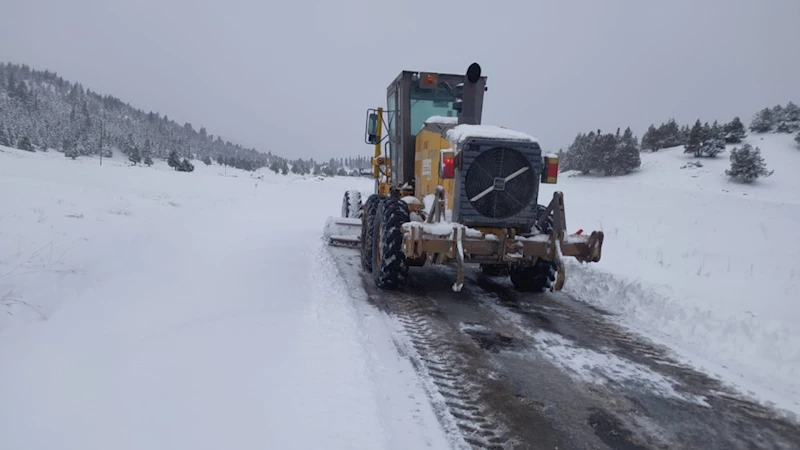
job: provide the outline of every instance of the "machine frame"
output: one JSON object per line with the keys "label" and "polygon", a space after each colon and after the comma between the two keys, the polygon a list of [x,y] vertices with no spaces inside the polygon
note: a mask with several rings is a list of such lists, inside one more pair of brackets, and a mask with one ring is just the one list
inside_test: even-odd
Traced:
{"label": "machine frame", "polygon": [[[409,267],[427,264],[452,264],[458,269],[453,290],[459,291],[463,287],[465,264],[478,263],[488,273],[495,275],[509,274],[514,285],[520,290],[561,290],[565,281],[564,256],[574,257],[581,262],[599,262],[604,236],[602,231],[567,233],[563,193],[556,191],[548,205],[538,205],[538,183],[557,183],[558,161],[556,155],[542,155],[540,170],[530,187],[534,192],[531,208],[535,209],[535,222],[528,228],[517,226],[469,227],[452,219],[454,183],[466,176],[460,169],[464,146],[476,141],[510,147],[533,142],[512,134],[499,137],[482,134],[481,120],[487,78],[480,74],[480,66],[472,64],[465,75],[404,70],[387,87],[387,108],[367,109],[365,142],[375,146],[372,161],[375,185],[373,194],[361,205],[360,193],[348,190],[343,201],[343,218],[329,218],[325,234],[331,244],[360,247],[363,270],[372,273],[377,287],[390,289],[400,287],[406,279]],[[426,89],[432,92],[443,89],[452,95],[456,117],[427,117],[419,129],[412,129],[413,100],[411,92],[426,94]],[[430,179],[434,164],[438,169],[438,183],[422,183],[420,174],[425,173]],[[435,163],[420,164],[419,154],[440,155]],[[360,207],[353,208],[355,197]],[[533,149],[541,151],[534,140]],[[360,233],[342,231],[347,228]]]}

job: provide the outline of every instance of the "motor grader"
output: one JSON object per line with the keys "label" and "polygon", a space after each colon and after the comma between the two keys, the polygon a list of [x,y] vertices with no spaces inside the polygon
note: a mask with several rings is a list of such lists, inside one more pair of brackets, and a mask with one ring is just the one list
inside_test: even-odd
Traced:
{"label": "motor grader", "polygon": [[544,153],[535,138],[500,126],[481,125],[486,79],[477,63],[472,63],[465,74],[402,71],[387,88],[387,108],[367,109],[365,142],[374,146],[373,168],[374,192],[363,202],[359,191],[345,191],[342,206],[342,217],[328,219],[324,234],[331,245],[359,247],[362,268],[371,274],[377,288],[397,289],[407,280],[409,268],[432,264],[452,264],[458,270],[453,290],[460,291],[463,286],[465,264],[478,264],[485,273],[494,276],[508,276],[516,289],[526,291],[561,290],[565,280],[563,256],[573,257],[582,262],[598,262],[600,258],[604,235],[602,231],[567,233],[563,194],[557,191],[547,206],[538,203],[540,183],[557,183],[558,157]]}

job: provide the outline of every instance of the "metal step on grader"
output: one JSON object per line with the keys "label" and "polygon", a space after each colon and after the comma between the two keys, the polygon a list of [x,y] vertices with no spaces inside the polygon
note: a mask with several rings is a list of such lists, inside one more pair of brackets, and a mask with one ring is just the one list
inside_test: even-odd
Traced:
{"label": "metal step on grader", "polygon": [[465,264],[478,264],[485,273],[495,276],[508,276],[516,289],[526,291],[561,290],[565,279],[563,257],[573,257],[582,262],[600,261],[604,235],[602,231],[567,233],[563,193],[555,192],[548,205],[538,204],[540,183],[557,183],[558,161],[556,155],[544,155],[537,141],[528,135],[501,127],[480,124],[486,80],[478,63],[473,63],[464,75],[409,71],[402,71],[387,89],[387,109],[380,108],[367,110],[365,142],[374,146],[373,168],[374,192],[363,202],[359,191],[348,191],[344,194],[341,217],[330,217],[323,232],[331,245],[355,247],[360,250],[362,269],[370,273],[378,288],[394,289],[403,285],[412,267],[428,264],[451,264],[458,268],[453,290],[460,291],[463,285]]}

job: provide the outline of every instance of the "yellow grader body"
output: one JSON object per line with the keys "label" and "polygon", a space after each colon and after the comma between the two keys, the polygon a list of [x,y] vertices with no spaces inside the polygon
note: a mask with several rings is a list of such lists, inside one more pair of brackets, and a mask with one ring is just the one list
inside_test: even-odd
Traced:
{"label": "yellow grader body", "polygon": [[374,193],[363,203],[358,191],[345,192],[341,217],[328,219],[324,234],[332,245],[345,245],[360,248],[362,269],[371,273],[378,288],[393,289],[402,286],[411,267],[429,264],[452,264],[458,269],[453,289],[457,291],[463,287],[465,264],[478,264],[489,276],[509,275],[516,289],[527,291],[561,290],[565,280],[563,257],[573,257],[582,262],[596,262],[600,260],[604,234],[599,232],[567,234],[563,193],[556,192],[546,206],[538,203],[539,183],[557,183],[558,159],[553,155],[544,155],[537,141],[528,135],[501,127],[480,125],[486,79],[480,75],[480,66],[472,64],[465,75],[403,71],[387,89],[387,107],[367,111],[366,142],[376,147],[373,159]]}

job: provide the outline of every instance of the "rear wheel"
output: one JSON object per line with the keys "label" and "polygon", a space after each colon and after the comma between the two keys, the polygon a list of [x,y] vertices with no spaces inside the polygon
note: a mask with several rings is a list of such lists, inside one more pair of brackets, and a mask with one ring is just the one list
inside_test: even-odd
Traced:
{"label": "rear wheel", "polygon": [[360,191],[354,190],[350,190],[345,192],[342,203],[342,209],[341,213],[343,218],[361,218],[362,214],[362,199]]}
{"label": "rear wheel", "polygon": [[[522,263],[511,266],[509,272],[511,282],[517,290],[528,292],[541,292],[551,288],[555,280],[557,272],[557,268],[555,262],[546,260],[539,258],[535,263],[531,264]],[[534,224],[534,228],[547,235],[551,234],[553,229],[553,212],[551,212],[545,220]],[[542,205],[537,205],[536,210],[537,217],[545,211],[546,207]]]}
{"label": "rear wheel", "polygon": [[525,265],[519,264],[511,267],[509,273],[511,282],[517,290],[525,292],[542,292],[551,288],[556,278],[556,267],[553,262],[539,259],[533,265]]}
{"label": "rear wheel", "polygon": [[386,197],[372,193],[368,198],[364,204],[362,217],[361,242],[361,264],[364,271],[372,272],[373,268],[373,263],[374,230],[374,223],[377,210],[379,203]]}
{"label": "rear wheel", "polygon": [[480,264],[480,268],[483,273],[488,276],[505,276],[509,275],[509,268],[507,264],[503,263],[504,264]]}
{"label": "rear wheel", "polygon": [[384,289],[396,289],[404,284],[408,275],[408,264],[402,248],[403,240],[402,225],[410,221],[410,215],[407,202],[394,198],[387,198],[379,204],[374,222],[373,256],[373,265],[372,269],[373,279],[377,287]]}

